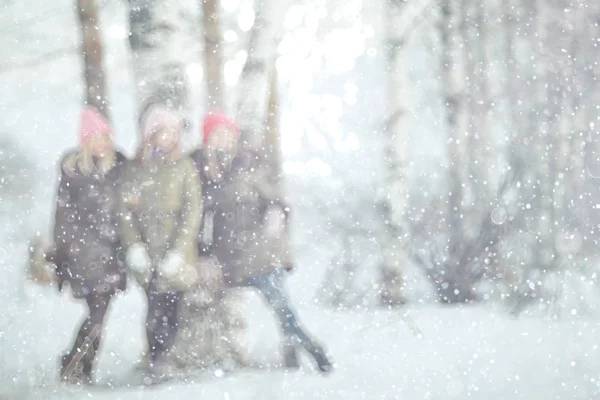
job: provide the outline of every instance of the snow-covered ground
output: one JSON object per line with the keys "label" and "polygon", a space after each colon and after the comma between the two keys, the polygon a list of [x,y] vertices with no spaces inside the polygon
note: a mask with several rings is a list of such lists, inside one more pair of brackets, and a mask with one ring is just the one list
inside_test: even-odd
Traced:
{"label": "snow-covered ground", "polygon": [[[418,300],[431,298],[417,277],[409,279],[409,295],[416,305],[409,307],[409,313],[421,329],[423,337],[416,337],[395,311],[332,311],[314,303],[314,293],[336,248],[335,239],[325,230],[326,222],[316,220],[310,199],[302,197],[315,191],[288,178],[288,186],[296,206],[294,236],[299,268],[288,280],[289,290],[303,322],[327,344],[338,366],[333,374],[323,378],[311,367],[297,372],[265,371],[244,372],[221,378],[214,376],[193,384],[110,391],[103,389],[64,390],[56,385],[58,355],[68,347],[83,312],[83,306],[49,288],[28,287],[22,292],[27,233],[49,228],[59,153],[75,144],[77,115],[81,100],[81,61],[75,51],[77,35],[72,0],[18,0],[0,4],[0,91],[0,135],[11,135],[37,164],[36,208],[30,212],[28,222],[5,221],[0,228],[0,305],[0,399],[234,399],[433,399],[589,399],[600,398],[600,321],[577,316],[559,322],[526,316],[513,321],[505,312],[486,306],[456,308],[431,305]],[[292,116],[305,122],[305,111],[332,133],[344,131],[338,139],[352,150],[347,163],[358,180],[375,175],[376,151],[368,140],[358,140],[354,134],[368,138],[379,117],[382,102],[380,82],[381,56],[375,49],[380,38],[375,34],[366,45],[366,53],[379,54],[372,63],[363,59],[346,77],[317,76],[307,84],[302,78],[289,84],[287,96],[295,97],[283,106],[285,134],[305,129]],[[117,144],[131,154],[136,141],[131,72],[126,47],[124,2],[101,1],[107,59],[106,64]],[[109,314],[96,377],[101,382],[124,375],[133,368],[142,350],[144,307],[141,294],[134,286],[115,301]],[[256,295],[250,293],[244,306],[250,323],[249,345],[257,359],[264,362],[274,361],[278,351],[277,330],[274,320]],[[309,173],[313,154],[342,158],[335,149],[320,149],[318,139],[312,153],[293,154],[294,161],[306,164]],[[359,89],[359,106],[342,116],[342,104],[336,96],[345,91],[355,95]],[[67,55],[21,69],[15,66],[65,48]],[[427,136],[428,114],[440,116],[431,108],[419,115],[419,140]],[[434,75],[432,68],[421,68],[426,52],[413,53],[413,68]],[[428,79],[418,78],[423,82],[412,89],[422,97],[429,96]],[[436,154],[424,140],[420,147],[410,147],[430,156]],[[335,187],[319,194],[326,199],[341,192]],[[196,97],[201,97],[201,80],[194,87]],[[426,160],[413,168],[419,168],[433,165]],[[28,230],[17,237],[16,227]],[[292,139],[286,147],[298,147]],[[309,102],[314,109],[302,109]],[[340,60],[340,53],[329,57]],[[319,179],[340,179],[334,176]]]}
{"label": "snow-covered ground", "polygon": [[[551,399],[600,399],[600,352],[598,345],[600,322],[582,319],[551,321],[534,318],[509,319],[504,312],[495,312],[488,307],[451,307],[417,306],[409,308],[409,315],[422,331],[422,337],[412,332],[396,312],[329,311],[301,301],[301,296],[294,296],[306,325],[328,344],[337,364],[335,371],[330,376],[322,377],[308,364],[299,371],[290,373],[274,370],[237,373],[225,377],[209,376],[198,382],[174,385],[166,384],[148,389],[137,388],[66,389],[56,385],[57,354],[68,346],[76,320],[82,317],[82,308],[68,298],[44,289],[28,288],[28,304],[10,307],[10,323],[2,339],[2,378],[0,394],[6,393],[4,398],[25,399],[274,399],[451,399],[455,398],[544,400]],[[141,351],[143,310],[140,291],[132,290],[116,301],[109,317],[96,377],[99,382],[125,374],[133,368]],[[277,333],[273,320],[256,295],[249,294],[250,344],[253,354],[267,362],[275,359],[278,348]],[[292,277],[291,284],[299,284],[302,277]]]}

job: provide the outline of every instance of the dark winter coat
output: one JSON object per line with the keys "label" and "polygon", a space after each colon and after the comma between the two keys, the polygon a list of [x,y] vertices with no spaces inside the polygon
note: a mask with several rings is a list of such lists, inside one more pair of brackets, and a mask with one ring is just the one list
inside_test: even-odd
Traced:
{"label": "dark winter coat", "polygon": [[[161,262],[169,250],[178,251],[184,258],[186,265],[197,268],[199,264],[196,242],[202,211],[202,191],[194,164],[190,158],[186,156],[173,158],[169,156],[157,160],[147,161],[134,160],[128,163],[123,173],[123,179],[121,205],[121,226],[124,246],[127,248],[137,242],[146,243],[154,268]],[[172,281],[157,282],[160,291],[180,291],[192,286],[196,283],[193,279],[181,276]]]}
{"label": "dark winter coat", "polygon": [[94,172],[87,175],[83,174],[77,162],[77,152],[70,152],[63,157],[60,164],[61,173],[58,191],[53,235],[54,249],[51,257],[56,266],[58,284],[61,289],[64,282],[68,281],[75,298],[85,297],[92,292],[111,294],[117,290],[125,290],[126,278],[118,226],[118,203],[121,172],[125,157],[116,151],[115,163],[107,173]]}
{"label": "dark winter coat", "polygon": [[198,149],[191,154],[202,181],[204,205],[204,212],[198,240],[199,253],[212,253],[222,266],[225,282],[231,286],[244,286],[249,284],[249,278],[273,270],[279,266],[290,268],[292,263],[288,243],[287,228],[283,237],[272,239],[266,238],[263,232],[263,222],[269,205],[279,205],[288,218],[289,209],[283,198],[273,185],[271,185],[264,170],[258,167],[255,157],[248,153],[239,154],[234,160],[230,172],[219,182],[213,182],[205,174],[205,157],[202,149]]}

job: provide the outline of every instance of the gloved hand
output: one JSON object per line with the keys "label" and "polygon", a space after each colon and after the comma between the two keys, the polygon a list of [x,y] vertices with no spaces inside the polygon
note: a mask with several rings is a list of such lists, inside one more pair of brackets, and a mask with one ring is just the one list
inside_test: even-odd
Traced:
{"label": "gloved hand", "polygon": [[132,271],[143,274],[147,273],[151,270],[152,262],[145,245],[139,242],[130,246],[127,251],[126,256],[126,261],[128,266]]}
{"label": "gloved hand", "polygon": [[184,266],[185,262],[184,258],[177,250],[172,250],[167,252],[165,256],[158,266],[157,269],[159,276],[169,279],[175,276],[181,272],[181,268]]}
{"label": "gloved hand", "polygon": [[263,226],[265,237],[273,239],[278,238],[282,236],[285,230],[285,215],[283,211],[280,206],[274,205],[270,205],[265,214]]}
{"label": "gloved hand", "polygon": [[291,262],[287,262],[282,264],[282,268],[288,273],[290,274],[294,272],[296,268],[295,264]]}

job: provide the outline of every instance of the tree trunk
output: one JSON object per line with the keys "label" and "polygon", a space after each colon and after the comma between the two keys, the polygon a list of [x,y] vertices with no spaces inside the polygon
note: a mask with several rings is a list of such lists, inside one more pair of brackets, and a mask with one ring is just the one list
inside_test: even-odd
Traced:
{"label": "tree trunk", "polygon": [[586,94],[585,82],[587,62],[589,56],[586,53],[585,38],[591,37],[590,27],[586,20],[586,12],[579,6],[574,12],[572,42],[572,49],[570,53],[576,57],[573,61],[572,81],[573,85],[572,106],[574,114],[572,131],[573,133],[573,143],[571,148],[570,159],[568,163],[570,170],[568,176],[573,183],[573,191],[569,197],[574,200],[580,194],[585,194],[586,172],[585,157],[586,139],[589,131],[587,125],[587,108],[591,106],[591,99]]}
{"label": "tree trunk", "polygon": [[503,0],[503,10],[505,10],[504,25],[505,41],[505,54],[507,67],[506,72],[506,85],[508,93],[509,121],[508,131],[512,147],[511,152],[519,152],[524,148],[523,144],[517,141],[527,139],[526,143],[531,143],[532,133],[521,121],[530,116],[521,111],[522,107],[528,103],[523,88],[524,81],[523,76],[525,68],[522,66],[518,57],[518,52],[521,42],[528,40],[531,44],[531,38],[524,37],[524,33],[517,29],[517,26],[527,21],[524,15],[521,5],[518,1],[512,0]]}
{"label": "tree trunk", "polygon": [[201,0],[202,4],[203,14],[204,42],[205,45],[204,50],[206,77],[205,75],[206,87],[206,105],[210,108],[214,108],[223,109],[223,75],[222,42],[220,22],[219,0]]}
{"label": "tree trunk", "polygon": [[471,0],[461,0],[460,13],[461,17],[460,32],[462,43],[462,54],[465,80],[464,89],[464,111],[468,120],[466,127],[465,136],[466,153],[470,157],[463,160],[467,169],[467,181],[463,181],[463,188],[466,192],[465,197],[471,200],[463,205],[463,226],[468,228],[465,232],[467,240],[472,240],[475,233],[470,227],[478,225],[481,218],[489,218],[489,203],[496,200],[491,198],[497,192],[491,189],[492,181],[493,158],[490,150],[491,140],[487,126],[487,106],[490,102],[487,79],[486,48],[486,36],[490,34],[484,26],[484,3],[480,4]]}
{"label": "tree trunk", "polygon": [[491,11],[491,7],[486,9],[486,2],[476,3],[475,20],[476,30],[472,34],[476,39],[475,51],[477,55],[477,65],[476,74],[478,107],[476,107],[476,154],[474,158],[475,170],[474,176],[478,187],[473,191],[478,194],[480,204],[496,195],[497,191],[494,173],[497,169],[496,160],[494,156],[495,139],[489,123],[489,115],[493,107],[492,97],[489,80],[490,76],[490,61],[488,57],[488,48],[491,47],[489,37],[491,33],[487,31],[486,16]]}
{"label": "tree trunk", "polygon": [[193,23],[190,19],[188,10],[179,2],[166,2],[158,0],[130,0],[130,44],[133,55],[133,64],[136,83],[136,97],[140,112],[140,116],[147,107],[155,103],[160,103],[183,114],[189,110],[188,84],[185,72],[186,63],[183,58],[187,53],[183,41],[186,31]]}
{"label": "tree trunk", "polygon": [[386,52],[387,108],[386,114],[384,158],[387,172],[382,211],[384,220],[379,240],[382,252],[382,257],[380,266],[381,286],[380,300],[383,305],[399,305],[405,302],[403,291],[403,268],[406,261],[405,249],[406,245],[407,225],[405,221],[408,197],[405,167],[407,163],[408,130],[407,121],[407,81],[405,64],[407,60],[403,51],[406,39],[407,16],[407,2],[400,0],[386,0],[385,17],[386,26],[384,47]]}
{"label": "tree trunk", "polygon": [[[588,132],[585,153],[586,174],[590,177],[591,183],[600,178],[600,123],[600,115],[595,105],[600,103],[600,93],[598,81],[598,77],[600,77],[600,63],[591,63],[592,66],[588,68],[587,81],[588,86],[590,81],[594,81],[595,85],[587,89],[587,102],[584,117],[589,130]],[[600,23],[592,24],[592,21],[600,22],[600,6],[594,3],[594,6],[588,5],[586,13],[589,19],[582,22],[585,28],[584,33],[584,38],[591,38],[600,36]],[[586,47],[591,54],[595,53],[592,49],[596,42],[587,42],[590,47]],[[597,187],[597,182],[591,186]]]}
{"label": "tree trunk", "polygon": [[449,195],[447,212],[448,242],[448,259],[446,263],[445,274],[436,278],[439,288],[438,295],[442,301],[451,303],[474,299],[472,285],[467,280],[469,275],[466,270],[469,266],[461,262],[466,241],[465,232],[469,227],[464,224],[463,214],[466,206],[472,202],[472,197],[468,190],[469,186],[468,166],[470,159],[465,134],[468,130],[469,121],[465,99],[465,90],[464,61],[461,56],[461,48],[464,44],[461,38],[460,23],[460,2],[456,0],[443,0],[441,4],[441,16],[439,27],[442,47],[441,66],[441,79],[446,115],[448,137],[447,154],[449,163],[448,174]]}
{"label": "tree trunk", "polygon": [[84,76],[86,84],[86,104],[93,106],[99,110],[106,118],[109,118],[108,103],[106,96],[105,78],[103,66],[103,47],[101,37],[100,23],[97,6],[95,0],[77,0],[77,8],[81,31],[82,52],[84,57]]}
{"label": "tree trunk", "polygon": [[466,111],[464,76],[462,72],[461,49],[462,42],[460,34],[460,15],[456,0],[443,0],[442,5],[442,17],[439,24],[442,45],[441,70],[443,97],[446,110],[446,118],[449,143],[448,147],[449,175],[448,180],[450,192],[448,204],[449,208],[449,224],[451,235],[456,237],[460,236],[461,229],[461,213],[466,200],[462,184],[468,184],[468,178],[466,168],[469,159],[466,145],[465,134],[468,130],[468,115]]}
{"label": "tree trunk", "polygon": [[[530,182],[534,182],[537,176],[535,170],[530,165],[529,161],[531,145],[535,134],[528,121],[533,105],[529,91],[524,90],[531,68],[531,63],[522,63],[519,57],[519,50],[526,48],[530,49],[532,42],[526,30],[516,28],[527,23],[527,15],[520,0],[502,0],[503,20],[504,54],[506,65],[504,82],[507,92],[506,101],[508,109],[506,118],[507,160],[510,171],[505,172],[516,177],[516,185],[506,190],[507,197],[500,199],[507,203],[507,217],[505,223],[523,227],[525,218],[529,217],[523,213],[523,205],[529,202],[533,195],[533,188]],[[503,263],[499,273],[500,281],[504,283],[505,294],[511,295],[519,281],[519,272],[523,267],[517,265],[507,256],[506,252],[498,251]],[[514,240],[519,247],[517,251],[522,255],[528,243],[519,243],[512,237],[504,237],[500,239],[510,243]],[[513,248],[512,244],[507,245]]]}
{"label": "tree trunk", "polygon": [[253,26],[250,32],[250,40],[247,59],[242,71],[239,87],[239,97],[237,111],[237,118],[242,130],[242,148],[264,154],[265,125],[267,114],[267,106],[269,91],[269,81],[274,63],[274,59],[276,43],[274,38],[276,31],[268,13],[276,6],[272,0],[259,0],[255,10],[255,18]]}
{"label": "tree trunk", "polygon": [[[477,49],[478,41],[482,39],[474,36],[475,27],[474,8],[471,0],[457,0],[460,4],[460,25],[459,30],[460,34],[460,38],[463,44],[461,47],[464,71],[464,77],[466,77],[464,84],[464,110],[467,119],[466,128],[464,139],[469,159],[462,160],[466,165],[468,176],[472,181],[462,183],[468,186],[477,184],[477,178],[481,173],[477,168],[478,144],[478,130],[479,126],[478,114],[479,88],[480,82],[477,75],[478,58]],[[463,204],[465,217],[470,220],[473,204]]]}
{"label": "tree trunk", "polygon": [[279,123],[280,114],[279,111],[279,92],[277,74],[277,70],[272,67],[269,91],[269,95],[267,119],[266,140],[265,150],[270,177],[273,184],[278,185],[281,183],[282,166],[280,138],[281,133]]}
{"label": "tree trunk", "polygon": [[534,70],[536,79],[534,89],[534,102],[537,113],[536,125],[537,129],[537,134],[534,140],[535,155],[540,158],[536,161],[537,173],[537,194],[536,198],[537,222],[536,233],[539,238],[536,249],[537,268],[545,270],[551,267],[554,262],[553,243],[554,199],[553,188],[555,173],[555,166],[550,156],[553,134],[551,127],[550,110],[548,86],[548,38],[545,0],[538,0],[532,2],[533,10],[534,26],[536,37],[534,43],[537,43],[537,47]]}

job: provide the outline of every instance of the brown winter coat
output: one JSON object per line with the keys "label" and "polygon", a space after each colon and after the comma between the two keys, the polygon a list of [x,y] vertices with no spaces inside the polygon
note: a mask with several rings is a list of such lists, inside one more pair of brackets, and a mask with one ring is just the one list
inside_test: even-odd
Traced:
{"label": "brown winter coat", "polygon": [[[142,161],[138,159],[127,164],[124,170],[121,201],[121,223],[123,244],[126,249],[138,241],[146,244],[154,268],[161,262],[169,250],[176,250],[181,253],[187,265],[200,268],[196,245],[196,240],[202,213],[202,200],[201,187],[194,164],[189,157],[166,157],[152,161]],[[160,291],[179,291],[188,289],[197,283],[199,277],[178,276],[175,281],[165,282],[159,277],[157,286]]]}
{"label": "brown winter coat", "polygon": [[125,268],[123,262],[118,224],[118,210],[120,179],[123,165],[127,159],[120,153],[116,152],[115,163],[109,171],[103,174],[97,171],[87,175],[83,174],[77,162],[77,152],[70,152],[63,157],[60,164],[61,174],[57,197],[57,201],[53,234],[54,248],[49,260],[55,263],[59,288],[68,281],[76,298],[85,297],[93,291],[99,293],[112,293],[116,290],[125,290],[126,282]]}
{"label": "brown winter coat", "polygon": [[225,282],[231,286],[244,286],[249,284],[249,278],[264,272],[269,272],[280,266],[291,268],[291,258],[288,245],[287,226],[285,236],[275,239],[267,239],[263,233],[263,221],[269,205],[279,205],[286,215],[287,220],[289,209],[283,198],[274,186],[270,184],[263,169],[259,168],[255,157],[248,153],[239,154],[234,160],[232,169],[221,182],[213,182],[204,173],[205,157],[202,149],[198,149],[191,154],[202,181],[204,204],[204,215],[198,239],[198,245],[201,253],[209,253],[214,254],[222,266]]}

